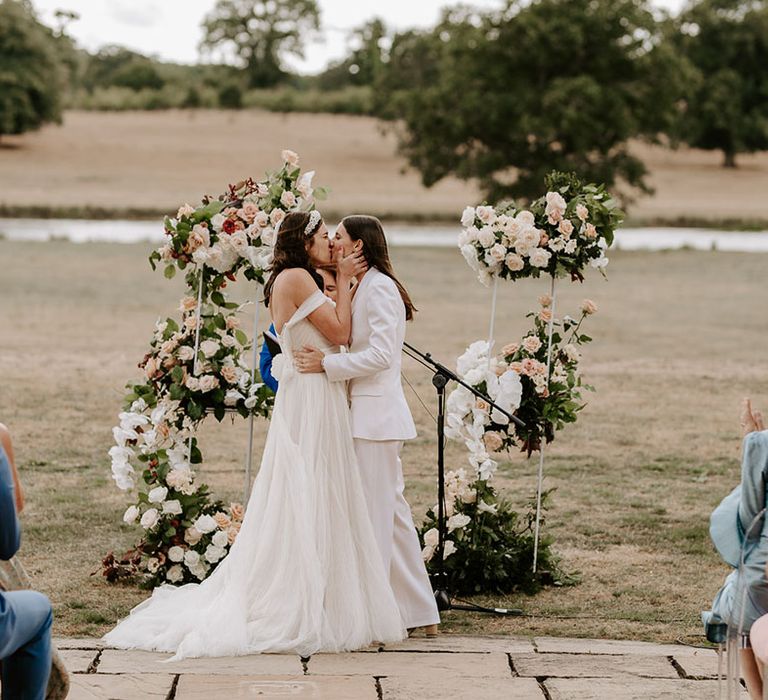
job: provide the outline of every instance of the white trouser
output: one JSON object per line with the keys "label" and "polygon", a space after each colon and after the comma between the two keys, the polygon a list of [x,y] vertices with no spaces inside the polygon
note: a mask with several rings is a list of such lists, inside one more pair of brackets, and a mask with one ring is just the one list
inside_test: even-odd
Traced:
{"label": "white trouser", "polygon": [[403,441],[373,441],[355,438],[354,442],[370,516],[386,571],[390,572],[390,583],[401,612],[404,625],[410,628],[440,623],[438,610],[422,556],[418,536],[414,525],[410,508],[404,496],[404,481],[400,456]]}

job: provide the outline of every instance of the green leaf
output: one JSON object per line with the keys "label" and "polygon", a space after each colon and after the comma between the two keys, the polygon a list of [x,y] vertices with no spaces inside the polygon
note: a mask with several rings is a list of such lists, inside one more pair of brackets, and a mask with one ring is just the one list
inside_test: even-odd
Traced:
{"label": "green leaf", "polygon": [[176,272],[176,267],[172,264],[170,264],[166,266],[164,271],[164,275],[167,279],[171,279],[175,276]]}

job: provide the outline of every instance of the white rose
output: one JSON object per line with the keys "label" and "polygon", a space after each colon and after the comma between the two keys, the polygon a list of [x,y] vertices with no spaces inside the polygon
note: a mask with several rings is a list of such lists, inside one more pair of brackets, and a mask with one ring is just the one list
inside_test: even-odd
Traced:
{"label": "white rose", "polygon": [[240,392],[235,389],[229,389],[226,393],[224,401],[225,406],[229,407],[233,407],[237,405],[238,401],[247,399],[241,392]]}
{"label": "white rose", "polygon": [[195,208],[186,203],[180,207],[177,212],[176,217],[177,219],[181,219],[182,217],[189,216],[195,212]]}
{"label": "white rose", "polygon": [[546,195],[546,203],[545,213],[547,216],[550,224],[557,224],[563,217],[567,206],[563,197],[558,192],[548,192]]}
{"label": "white rose", "polygon": [[443,558],[445,559],[456,551],[456,546],[454,542],[450,540],[446,540],[444,543]]}
{"label": "white rose", "polygon": [[496,263],[500,263],[504,261],[507,253],[506,247],[500,244],[496,244],[490,249],[489,254],[492,260]]}
{"label": "white rose", "polygon": [[[270,217],[270,221],[273,226],[277,226],[285,217],[285,213],[281,208],[276,208],[271,211]],[[263,237],[266,234],[262,234]]]}
{"label": "white rose", "polygon": [[171,547],[168,551],[168,557],[170,561],[178,563],[183,561],[185,552],[183,548],[177,545]]}
{"label": "white rose", "polygon": [[513,272],[522,270],[524,267],[524,262],[522,258],[515,253],[509,253],[505,259],[505,263],[508,269]]}
{"label": "white rose", "polygon": [[181,505],[179,501],[175,499],[163,502],[163,514],[177,515],[182,513],[182,509]]}
{"label": "white rose", "polygon": [[282,205],[288,209],[293,208],[296,204],[296,198],[294,194],[289,190],[285,190],[281,196],[280,201]]}
{"label": "white rose", "polygon": [[146,529],[151,529],[156,526],[159,520],[159,511],[155,508],[150,508],[142,515],[140,523]]}
{"label": "white rose", "polygon": [[601,269],[607,266],[609,262],[609,258],[603,256],[596,259],[591,260],[590,263],[591,266],[596,269]]}
{"label": "white rose", "polygon": [[146,565],[147,570],[151,573],[155,573],[159,570],[160,563],[158,558],[153,557],[148,559]]}
{"label": "white rose", "polygon": [[543,248],[535,248],[530,255],[530,264],[536,267],[543,268],[548,265],[551,257],[551,253]]}
{"label": "white rose", "polygon": [[135,505],[131,505],[125,512],[123,518],[124,522],[129,525],[134,523],[138,517],[140,512],[138,507]]}
{"label": "white rose", "polygon": [[211,543],[206,549],[205,554],[205,560],[211,563],[215,563],[222,559],[226,554],[226,550]]}
{"label": "white rose", "polygon": [[148,495],[148,499],[150,503],[162,503],[165,499],[168,493],[168,489],[162,486],[158,486],[149,491]]}
{"label": "white rose", "polygon": [[465,527],[471,520],[471,518],[465,514],[457,513],[449,518],[447,521],[448,533],[452,532],[457,529],[461,529]]}
{"label": "white rose", "polygon": [[461,224],[465,227],[469,227],[473,225],[476,217],[476,213],[474,207],[467,206],[464,210],[462,214],[461,220]]}
{"label": "white rose", "polygon": [[191,346],[183,345],[179,347],[177,352],[177,356],[181,361],[185,362],[193,360],[194,356],[194,350]]}
{"label": "white rose", "polygon": [[535,223],[535,219],[533,214],[529,211],[521,211],[515,216],[515,220],[520,227],[521,228],[528,228],[533,227]]}
{"label": "white rose", "polygon": [[185,386],[191,391],[195,392],[200,390],[200,382],[198,378],[193,376],[188,376],[185,382]]}
{"label": "white rose", "polygon": [[222,530],[218,530],[213,536],[212,539],[212,543],[216,546],[221,548],[225,548],[228,544],[228,533]]}
{"label": "white rose", "polygon": [[211,515],[201,515],[195,522],[193,527],[201,533],[206,534],[212,532],[218,528],[216,521]]}
{"label": "white rose", "polygon": [[478,512],[485,512],[493,514],[497,514],[497,504],[490,505],[481,499],[477,506]]}
{"label": "white rose", "polygon": [[564,245],[564,252],[569,255],[575,253],[577,246],[577,239],[571,239]]}
{"label": "white rose", "polygon": [[461,253],[469,265],[473,270],[478,271],[479,269],[479,261],[477,255],[477,251],[473,245],[464,245],[461,249]]}
{"label": "white rose", "polygon": [[489,206],[480,206],[476,208],[476,215],[484,224],[489,225],[494,224],[496,217],[493,207]]}
{"label": "white rose", "polygon": [[424,542],[426,546],[436,547],[438,543],[439,539],[439,533],[436,528],[432,528],[424,534]]}
{"label": "white rose", "polygon": [[191,569],[199,565],[201,560],[200,555],[197,551],[189,549],[185,552],[184,557],[184,563],[187,567]]}
{"label": "white rose", "polygon": [[484,226],[479,232],[477,238],[478,242],[486,249],[491,248],[496,242],[496,237],[493,230],[490,226]]}
{"label": "white rose", "polygon": [[199,389],[204,393],[211,391],[219,386],[219,382],[218,378],[213,375],[205,375],[199,378]]}
{"label": "white rose", "polygon": [[259,211],[256,215],[254,219],[254,224],[260,228],[266,228],[269,223],[269,218],[265,211]]}
{"label": "white rose", "polygon": [[192,546],[196,545],[202,537],[202,533],[194,527],[190,527],[185,531],[184,540]]}
{"label": "white rose", "polygon": [[306,199],[310,199],[313,196],[312,181],[316,171],[308,171],[300,176],[296,184],[297,191]]}
{"label": "white rose", "polygon": [[171,583],[177,583],[183,580],[183,570],[180,565],[177,564],[169,568],[166,574],[166,579]]}
{"label": "white rose", "polygon": [[209,339],[200,343],[200,348],[206,358],[212,358],[218,351],[220,347],[219,342],[215,340]]}
{"label": "white rose", "polygon": [[211,217],[211,225],[215,231],[220,232],[222,228],[224,222],[226,218],[223,214],[219,213]]}

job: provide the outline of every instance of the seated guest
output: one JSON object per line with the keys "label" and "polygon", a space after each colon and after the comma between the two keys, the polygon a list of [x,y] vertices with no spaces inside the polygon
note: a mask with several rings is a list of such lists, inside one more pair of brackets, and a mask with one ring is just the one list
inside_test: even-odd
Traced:
{"label": "seated guest", "polygon": [[[745,399],[741,423],[744,436],[740,485],[712,513],[710,530],[716,546],[723,557],[734,569],[714,599],[711,615],[704,622],[724,622],[731,627],[740,627],[744,636],[742,642],[748,647],[740,649],[741,672],[752,698],[762,698],[762,679],[753,654],[748,642],[750,630],[754,622],[768,612],[768,581],[765,574],[768,561],[768,520],[763,511],[766,507],[766,490],[768,486],[768,436],[761,413],[753,409],[750,400]],[[742,551],[745,563],[740,571]]]}
{"label": "seated guest", "polygon": [[[280,351],[274,324],[271,324],[268,331],[264,334],[265,339],[261,349],[259,367],[260,373],[262,380],[272,391],[276,393],[278,388],[278,382],[272,374],[272,366],[274,358]],[[336,277],[334,268],[321,268],[316,271],[322,282],[322,286],[318,284],[327,296],[335,302],[337,295]]]}
{"label": "seated guest", "polygon": [[[51,670],[52,656],[51,631],[53,617],[51,605],[47,597],[35,591],[27,590],[0,591],[0,659],[2,663],[2,697],[16,700],[44,700]],[[10,435],[6,427],[0,423],[0,559],[9,560],[16,554],[20,545],[20,527],[17,515],[19,508],[23,503],[17,471],[11,460],[13,453]]]}

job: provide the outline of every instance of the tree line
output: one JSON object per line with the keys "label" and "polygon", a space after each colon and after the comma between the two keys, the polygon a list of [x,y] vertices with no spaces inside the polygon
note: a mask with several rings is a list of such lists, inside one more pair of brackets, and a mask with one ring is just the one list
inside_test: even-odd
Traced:
{"label": "tree line", "polygon": [[429,186],[450,175],[478,181],[490,200],[530,196],[539,190],[545,173],[555,169],[573,171],[585,179],[646,189],[646,167],[628,148],[632,139],[722,151],[724,167],[736,167],[738,154],[768,150],[768,2],[761,0],[692,0],[675,16],[662,12],[648,0],[513,0],[497,11],[481,11],[464,5],[448,9],[431,29],[393,32],[378,18],[351,32],[348,55],[316,76],[295,76],[286,67],[286,58],[302,55],[306,42],[321,26],[317,0],[219,0],[203,24],[202,56],[227,59],[193,66],[170,64],[113,45],[91,55],[76,46],[66,32],[76,15],[57,13],[58,27],[46,27],[37,19],[29,0],[1,0],[0,5],[0,135],[20,133],[60,119],[64,105],[83,106],[112,95],[144,108],[264,106],[278,110],[343,111],[371,114],[389,122],[397,132],[400,151]]}

